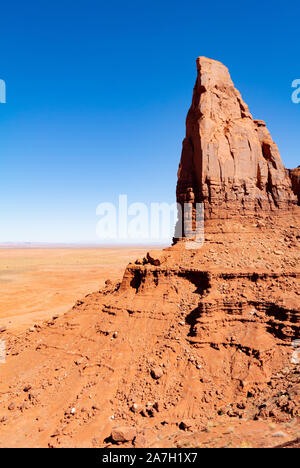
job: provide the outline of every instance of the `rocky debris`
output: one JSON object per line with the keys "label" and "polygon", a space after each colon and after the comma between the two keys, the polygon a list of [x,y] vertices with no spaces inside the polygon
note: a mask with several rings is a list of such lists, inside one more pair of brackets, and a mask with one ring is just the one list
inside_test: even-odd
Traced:
{"label": "rocky debris", "polygon": [[256,403],[258,410],[254,417],[256,419],[271,419],[284,422],[288,422],[292,418],[296,418],[300,416],[300,373],[296,366],[288,371],[280,372],[273,376],[268,385],[268,386],[256,400]]}
{"label": "rocky debris", "polygon": [[124,442],[133,441],[136,436],[136,429],[132,427],[122,426],[118,426],[120,427],[117,427],[112,430],[111,437],[114,442]]}
{"label": "rocky debris", "polygon": [[300,439],[299,437],[293,440],[276,446],[271,448],[300,448]]}

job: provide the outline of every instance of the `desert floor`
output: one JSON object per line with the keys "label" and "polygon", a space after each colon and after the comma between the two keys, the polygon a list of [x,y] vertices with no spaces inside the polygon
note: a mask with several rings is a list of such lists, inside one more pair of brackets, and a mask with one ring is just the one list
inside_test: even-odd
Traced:
{"label": "desert floor", "polygon": [[31,326],[54,315],[59,315],[67,311],[79,299],[87,294],[103,287],[106,279],[114,280],[121,279],[126,265],[137,258],[143,256],[147,251],[147,247],[89,248],[38,248],[0,249],[0,328],[4,326],[11,330],[18,331]]}

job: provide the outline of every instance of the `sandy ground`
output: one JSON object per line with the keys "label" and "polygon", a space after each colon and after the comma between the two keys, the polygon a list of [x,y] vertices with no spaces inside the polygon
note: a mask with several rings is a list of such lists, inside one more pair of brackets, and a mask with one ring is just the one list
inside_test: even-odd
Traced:
{"label": "sandy ground", "polygon": [[147,252],[147,247],[121,247],[117,248],[38,248],[0,249],[0,328],[4,326],[9,330],[20,331],[52,316],[62,314],[72,307],[74,302],[87,294],[103,287],[106,279],[116,280],[121,279],[126,265],[131,261]]}

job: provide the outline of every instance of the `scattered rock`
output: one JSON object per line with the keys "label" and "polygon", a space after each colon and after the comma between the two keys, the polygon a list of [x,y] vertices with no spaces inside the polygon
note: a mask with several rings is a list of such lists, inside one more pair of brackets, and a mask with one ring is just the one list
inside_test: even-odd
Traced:
{"label": "scattered rock", "polygon": [[163,375],[163,369],[162,371],[161,367],[156,367],[152,369],[151,370],[151,374],[152,378],[156,380],[160,379]]}
{"label": "scattered rock", "polygon": [[186,419],[182,420],[179,424],[179,428],[182,430],[187,430],[191,428],[192,426],[192,421],[188,419]]}
{"label": "scattered rock", "polygon": [[124,426],[120,426],[118,427],[117,427],[112,430],[111,437],[114,442],[122,442],[133,441],[136,436],[136,429],[132,427]]}
{"label": "scattered rock", "polygon": [[155,266],[157,266],[161,265],[161,259],[162,251],[149,251],[146,256],[149,263]]}
{"label": "scattered rock", "polygon": [[135,413],[137,413],[141,412],[142,408],[143,407],[139,404],[135,403],[131,406],[131,411]]}
{"label": "scattered rock", "polygon": [[133,443],[135,448],[146,448],[146,444],[147,445],[145,436],[142,434],[138,434],[134,440],[134,442]]}
{"label": "scattered rock", "polygon": [[272,436],[275,437],[286,437],[288,436],[285,432],[281,431],[280,431],[273,433]]}

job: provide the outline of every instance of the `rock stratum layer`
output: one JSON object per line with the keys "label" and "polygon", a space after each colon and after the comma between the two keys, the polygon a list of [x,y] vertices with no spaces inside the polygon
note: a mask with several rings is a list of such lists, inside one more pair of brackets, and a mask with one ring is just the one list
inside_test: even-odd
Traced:
{"label": "rock stratum layer", "polygon": [[263,124],[254,121],[231,81],[227,69],[217,62],[200,58],[192,106],[187,119],[187,137],[184,142],[177,191],[179,201],[204,200],[206,224],[205,241],[201,249],[188,251],[182,241],[163,251],[152,251],[126,268],[122,281],[88,296],[77,303],[68,314],[32,328],[18,337],[6,330],[0,335],[7,343],[7,363],[1,367],[0,388],[0,446],[83,446],[190,447],[199,446],[266,447],[299,445],[300,421],[300,364],[299,249],[299,230],[300,208],[296,203],[298,193],[296,171],[290,174],[283,166],[277,149]]}

